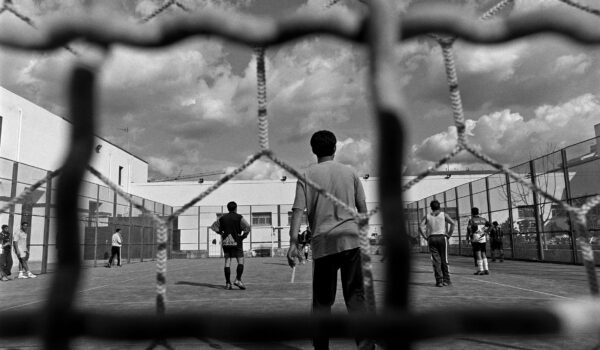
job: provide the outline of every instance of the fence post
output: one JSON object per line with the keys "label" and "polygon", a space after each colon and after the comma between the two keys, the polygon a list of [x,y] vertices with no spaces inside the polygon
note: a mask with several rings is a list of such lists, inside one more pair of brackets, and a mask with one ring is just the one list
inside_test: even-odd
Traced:
{"label": "fence post", "polygon": [[[568,164],[566,152],[566,148],[560,149],[561,155],[562,167],[565,186],[565,199],[569,205],[572,205],[572,198],[571,194],[569,174],[568,169]],[[577,250],[576,235],[572,224],[574,220],[573,215],[570,211],[567,211],[569,228],[570,242],[572,254],[572,262],[576,264],[578,259]]]}
{"label": "fence post", "polygon": [[459,206],[458,191],[457,187],[454,187],[455,196],[456,208],[456,218],[457,222],[456,227],[458,234],[459,245],[458,254],[462,256],[462,237],[461,232],[460,213]]}
{"label": "fence post", "polygon": [[127,248],[128,260],[128,264],[132,263],[131,262],[131,245],[132,225],[132,209],[133,205],[130,201],[129,203],[129,207],[128,224],[128,231]]}
{"label": "fence post", "polygon": [[[144,249],[145,241],[144,243],[145,233],[144,235],[145,230],[145,226],[143,216],[142,218],[141,232],[140,247],[140,262],[143,262],[144,256]],[[145,200],[146,199],[142,198],[142,207],[145,208]]]}
{"label": "fence post", "polygon": [[485,178],[486,196],[487,205],[488,215],[488,220],[491,224],[492,220],[492,216],[491,214],[492,212],[490,199],[489,184],[489,176],[486,176]]}
{"label": "fence post", "polygon": [[[281,227],[281,204],[278,204],[277,207],[277,226],[280,227]],[[277,231],[278,248],[280,248],[282,247],[281,242],[281,228],[278,228]]]}
{"label": "fence post", "polygon": [[[14,199],[17,195],[18,172],[18,162],[14,162],[13,165],[12,177],[11,188],[11,192],[10,197]],[[9,211],[9,215],[8,224],[11,231],[11,242],[13,241],[14,221],[15,210],[15,206],[14,205],[10,207]]]}
{"label": "fence post", "polygon": [[[250,205],[249,208],[249,224],[252,225],[252,205]],[[251,252],[252,248],[252,230],[249,235],[249,249]]]}
{"label": "fence post", "polygon": [[[534,191],[533,196],[533,200],[535,221],[536,233],[538,254],[538,258],[540,261],[544,261],[544,254],[542,242],[541,232],[540,213],[538,195]],[[530,174],[532,183],[537,186],[536,177],[535,165],[533,160],[529,160],[530,170]]]}
{"label": "fence post", "polygon": [[47,177],[46,188],[46,198],[44,220],[44,228],[42,248],[42,258],[41,273],[43,274],[47,273],[48,255],[49,234],[50,222],[51,209],[52,179],[51,173],[52,172],[48,171],[46,177]]}
{"label": "fence post", "polygon": [[509,238],[511,246],[511,258],[515,259],[515,250],[513,232],[514,225],[514,221],[512,211],[512,200],[510,182],[510,178],[508,174],[505,174],[506,189],[507,201],[509,217],[509,226],[510,224]]}
{"label": "fence post", "polygon": [[[197,238],[198,244],[198,251],[202,250],[201,249],[201,243],[200,245],[201,237],[200,227],[201,228],[200,206],[198,206],[197,209],[197,234],[198,240]],[[207,255],[209,246],[207,244]],[[208,236],[207,238],[207,243],[208,241]]]}
{"label": "fence post", "polygon": [[[98,224],[99,218],[98,218],[100,203],[99,199],[100,191],[100,186],[96,184],[97,188],[97,193],[95,210],[94,215],[95,219],[94,238],[94,245],[93,249],[94,253],[94,259],[93,266],[97,268],[97,248],[98,228]],[[114,215],[113,218],[115,217]],[[85,240],[84,243],[85,245]]]}

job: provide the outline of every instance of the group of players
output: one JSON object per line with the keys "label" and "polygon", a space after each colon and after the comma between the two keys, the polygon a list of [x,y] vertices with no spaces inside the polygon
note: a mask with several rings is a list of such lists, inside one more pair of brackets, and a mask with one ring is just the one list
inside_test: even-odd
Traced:
{"label": "group of players", "polygon": [[[366,305],[361,264],[359,229],[352,213],[340,210],[330,201],[323,198],[321,192],[299,180],[296,184],[296,190],[290,225],[290,246],[287,253],[288,266],[294,268],[298,262],[305,264],[312,253],[312,314],[329,315],[335,299],[337,288],[337,276],[340,272],[344,299],[349,313],[366,312]],[[323,130],[314,133],[309,141],[312,151],[318,161],[305,170],[303,176],[360,213],[367,213],[365,194],[359,176],[348,166],[334,161],[337,139],[331,131]],[[235,202],[229,202],[227,206],[229,213],[221,216],[210,228],[219,234],[225,259],[225,289],[232,289],[232,284],[241,289],[247,289],[241,279],[244,268],[244,255],[242,242],[250,232],[250,226],[242,216],[236,213],[237,206]],[[322,332],[313,337],[314,349],[329,349],[329,336]],[[375,349],[375,344],[371,339],[357,338],[356,342],[360,349]],[[237,259],[236,280],[231,284],[230,266],[232,257]],[[310,223],[309,228],[300,233],[302,217],[306,214]]]}
{"label": "group of players", "polygon": [[[428,243],[429,250],[431,254],[432,263],[437,287],[442,287],[451,285],[447,254],[448,242],[454,231],[455,222],[448,214],[441,211],[440,204],[438,200],[433,200],[430,204],[431,211],[422,220],[419,226],[419,231],[422,236]],[[467,243],[471,244],[473,251],[474,263],[477,268],[475,275],[490,275],[488,261],[486,254],[486,246],[489,239],[492,252],[492,261],[496,261],[497,255],[502,263],[504,261],[503,240],[503,233],[496,220],[491,225],[488,220],[479,215],[479,210],[476,206],[471,209],[471,217],[467,224],[467,233],[466,237]]]}
{"label": "group of players", "polygon": [[[290,225],[290,245],[287,255],[288,263],[293,269],[298,261],[305,264],[311,250],[313,259],[312,292],[312,313],[329,315],[336,296],[338,270],[341,275],[343,294],[348,311],[352,313],[367,311],[361,264],[359,228],[352,214],[337,208],[333,203],[322,198],[322,193],[299,179],[297,184]],[[359,177],[350,167],[334,161],[337,141],[334,134],[324,129],[313,134],[309,142],[318,162],[305,170],[304,177],[361,213],[367,213],[365,193]],[[227,206],[229,213],[221,216],[210,228],[221,235],[225,262],[224,272],[226,281],[225,288],[231,290],[233,284],[241,289],[247,289],[241,279],[244,268],[244,255],[242,241],[249,235],[251,228],[244,218],[236,212],[237,204],[231,201]],[[431,211],[422,220],[419,230],[428,243],[431,254],[437,286],[442,287],[451,285],[447,256],[448,240],[453,234],[455,223],[449,215],[441,211],[440,204],[436,199],[430,203]],[[486,239],[491,238],[493,252],[498,251],[502,262],[502,233],[496,221],[491,226],[486,218],[480,217],[478,208],[472,208],[472,215],[467,226],[467,240],[473,247],[475,262],[478,269],[475,274],[480,275],[489,274],[486,252]],[[319,334],[313,338],[314,349],[329,349],[329,340],[327,334]],[[371,339],[356,338],[357,345],[363,349],[375,349],[375,344]],[[236,278],[232,285],[230,266],[232,257],[237,259]],[[309,229],[300,233],[301,219],[305,212],[310,223]]]}

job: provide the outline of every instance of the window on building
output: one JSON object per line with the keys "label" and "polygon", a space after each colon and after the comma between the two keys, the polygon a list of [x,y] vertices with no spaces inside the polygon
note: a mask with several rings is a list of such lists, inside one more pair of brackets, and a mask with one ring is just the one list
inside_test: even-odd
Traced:
{"label": "window on building", "polygon": [[534,218],[535,216],[534,211],[534,207],[532,206],[519,206],[518,209],[518,217],[521,218]]}
{"label": "window on building", "polygon": [[[308,221],[306,211],[304,211],[302,216],[301,219],[301,225],[308,225]],[[291,226],[292,214],[294,212],[290,211],[288,213],[288,226]]]}
{"label": "window on building", "polygon": [[259,212],[255,213],[252,213],[252,225],[263,226],[271,226],[272,224],[272,213],[270,212]]}
{"label": "window on building", "polygon": [[125,169],[121,166],[119,166],[118,175],[118,185],[120,186],[122,185],[122,181],[123,169]]}

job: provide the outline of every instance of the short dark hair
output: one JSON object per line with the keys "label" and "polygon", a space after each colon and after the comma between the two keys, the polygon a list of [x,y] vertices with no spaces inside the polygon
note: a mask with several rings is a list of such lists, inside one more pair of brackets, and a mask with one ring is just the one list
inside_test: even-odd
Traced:
{"label": "short dark hair", "polygon": [[497,221],[493,221],[493,223],[491,223],[495,226],[498,226],[498,222]]}
{"label": "short dark hair", "polygon": [[228,203],[227,206],[228,211],[231,212],[235,211],[237,208],[237,204],[233,201],[232,201]]}
{"label": "short dark hair", "polygon": [[120,232],[122,230],[120,228],[116,228],[116,232]]}
{"label": "short dark hair", "polygon": [[325,130],[321,130],[314,133],[311,138],[310,143],[313,153],[318,157],[332,156],[335,152],[335,148],[337,141],[336,137],[331,131]]}
{"label": "short dark hair", "polygon": [[479,215],[479,209],[477,207],[473,207],[471,210],[471,214],[474,215]]}
{"label": "short dark hair", "polygon": [[434,199],[430,204],[430,208],[433,210],[439,210],[440,208],[440,202]]}
{"label": "short dark hair", "polygon": [[6,225],[2,225],[1,227],[2,229],[6,228],[10,227],[9,226],[5,224]]}

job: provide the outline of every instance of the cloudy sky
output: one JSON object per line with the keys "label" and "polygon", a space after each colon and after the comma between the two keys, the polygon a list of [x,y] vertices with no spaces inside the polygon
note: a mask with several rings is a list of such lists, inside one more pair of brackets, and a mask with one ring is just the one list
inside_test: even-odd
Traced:
{"label": "cloudy sky", "polygon": [[[259,149],[256,123],[256,64],[252,49],[216,39],[194,38],[163,49],[142,50],[121,46],[113,47],[100,75],[99,135],[137,155],[149,163],[151,178],[231,169]],[[516,164],[553,148],[562,147],[594,136],[593,125],[600,123],[600,48],[582,46],[554,36],[536,36],[497,46],[478,46],[459,41],[455,45],[456,62],[470,141],[487,154],[503,163]],[[322,128],[335,131],[339,141],[337,159],[354,166],[359,173],[377,175],[375,154],[376,132],[366,79],[368,72],[366,53],[361,46],[324,37],[312,37],[268,49],[266,58],[270,146],[278,157],[301,170],[314,162],[308,143],[311,133]],[[456,138],[441,51],[433,40],[424,37],[397,44],[397,80],[409,101],[408,140],[409,153],[406,158],[409,174],[422,170],[452,150]],[[0,85],[67,119],[63,90],[66,74],[75,57],[64,49],[42,54],[0,49]],[[78,16],[83,11],[109,11],[137,23],[167,0],[15,0],[17,10],[39,24],[56,15]],[[179,0],[192,11],[200,12],[208,8],[265,16],[279,17],[302,12],[318,14],[332,11],[364,13],[364,5],[355,0],[342,0],[330,9],[324,7],[331,0]],[[500,15],[507,16],[530,11],[542,14],[549,9],[589,16],[556,0],[517,0]],[[259,161],[239,177],[256,179],[277,178],[285,172],[267,161]],[[479,16],[498,0],[454,1],[465,6],[465,15]],[[448,165],[451,169],[482,168],[468,154],[460,154]],[[9,12],[0,14],[0,25],[35,30]],[[182,9],[172,6],[152,21],[167,20],[175,15],[186,15]],[[412,8],[407,1],[398,1],[399,16]],[[72,47],[83,53],[89,48],[75,42]],[[592,5],[593,0],[580,1]]]}

